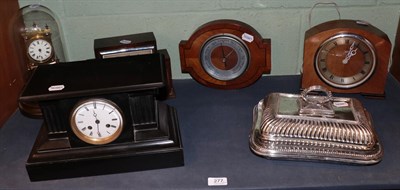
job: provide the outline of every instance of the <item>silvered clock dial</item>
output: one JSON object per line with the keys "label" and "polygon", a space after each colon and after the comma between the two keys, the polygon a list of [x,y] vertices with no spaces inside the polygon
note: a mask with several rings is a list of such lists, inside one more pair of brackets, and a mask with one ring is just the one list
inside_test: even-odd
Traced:
{"label": "silvered clock dial", "polygon": [[77,137],[83,141],[90,144],[106,144],[111,142],[118,138],[121,133],[123,126],[123,119],[120,108],[115,104],[111,101],[104,99],[89,99],[84,101],[77,104],[73,110],[70,118],[70,122],[72,130]]}
{"label": "silvered clock dial", "polygon": [[213,37],[206,42],[202,48],[201,55],[201,63],[205,71],[211,76],[216,79],[224,81],[231,80],[236,78],[240,76],[246,69],[248,65],[249,59],[248,50],[244,43],[240,40],[230,35],[220,35]]}
{"label": "silvered clock dial", "polygon": [[363,84],[373,73],[376,66],[376,59],[375,50],[371,43],[366,39],[358,35],[352,34],[338,34],[325,41],[319,49],[316,55],[315,64],[316,70],[321,79],[333,87],[342,88],[352,88]]}

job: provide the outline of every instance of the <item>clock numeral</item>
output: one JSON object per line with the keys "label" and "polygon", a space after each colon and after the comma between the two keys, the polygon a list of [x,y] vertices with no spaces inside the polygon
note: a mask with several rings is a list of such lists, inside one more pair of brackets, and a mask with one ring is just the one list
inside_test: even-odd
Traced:
{"label": "clock numeral", "polygon": [[334,76],[332,75],[331,74],[329,78],[332,80],[334,79]]}
{"label": "clock numeral", "polygon": [[83,131],[84,131],[88,128],[84,127],[80,130]]}
{"label": "clock numeral", "polygon": [[320,59],[320,62],[326,62],[326,59]]}
{"label": "clock numeral", "polygon": [[79,121],[76,123],[83,123],[83,121]]}
{"label": "clock numeral", "polygon": [[360,73],[363,75],[365,75],[367,73],[363,70],[362,69]]}
{"label": "clock numeral", "polygon": [[114,111],[113,109],[110,113],[109,111],[109,114],[113,113]]}
{"label": "clock numeral", "polygon": [[113,118],[112,121],[117,121],[118,119],[117,118]]}
{"label": "clock numeral", "polygon": [[93,103],[94,109],[97,109],[96,102]]}
{"label": "clock numeral", "polygon": [[354,77],[352,77],[354,81],[358,80]]}
{"label": "clock numeral", "polygon": [[346,39],[345,42],[346,44],[350,44],[350,40],[348,39]]}
{"label": "clock numeral", "polygon": [[365,64],[370,64],[370,62],[368,61],[366,61]]}
{"label": "clock numeral", "polygon": [[101,133],[99,132],[97,133],[98,137],[102,137]]}
{"label": "clock numeral", "polygon": [[85,111],[89,111],[90,110],[86,107],[83,107],[87,110]]}
{"label": "clock numeral", "polygon": [[341,79],[341,83],[344,83],[344,79],[342,77]]}
{"label": "clock numeral", "polygon": [[89,135],[92,136],[93,136],[93,132],[91,131]]}
{"label": "clock numeral", "polygon": [[80,116],[84,116],[84,114],[77,114]]}
{"label": "clock numeral", "polygon": [[323,72],[327,72],[327,68],[325,67],[321,69]]}
{"label": "clock numeral", "polygon": [[109,134],[111,134],[109,131],[105,131]]}
{"label": "clock numeral", "polygon": [[112,128],[116,128],[116,126],[115,125],[111,125]]}

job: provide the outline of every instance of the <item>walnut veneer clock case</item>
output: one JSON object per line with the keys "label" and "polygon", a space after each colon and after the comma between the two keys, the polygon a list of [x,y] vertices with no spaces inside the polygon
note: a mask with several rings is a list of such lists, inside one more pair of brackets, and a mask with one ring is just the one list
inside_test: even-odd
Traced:
{"label": "walnut veneer clock case", "polygon": [[26,164],[29,177],[33,181],[123,172],[180,166],[184,165],[183,152],[176,110],[172,107],[158,100],[167,97],[164,57],[161,53],[118,58],[98,59],[41,66],[36,68],[20,98],[21,102],[38,102],[43,113],[44,122]]}
{"label": "walnut veneer clock case", "polygon": [[197,81],[205,86],[222,89],[233,89],[242,88],[250,85],[260,78],[263,73],[270,73],[271,67],[271,44],[269,39],[263,39],[259,33],[253,28],[247,24],[236,20],[215,20],[200,26],[191,36],[188,40],[181,41],[179,45],[181,67],[182,73],[188,73]]}
{"label": "walnut veneer clock case", "polygon": [[323,23],[309,29],[305,34],[302,81],[302,88],[304,89],[314,85],[320,85],[325,86],[329,91],[340,93],[359,93],[374,96],[383,96],[388,69],[389,60],[391,48],[391,44],[386,34],[377,28],[368,23],[363,21],[347,20],[335,20]]}

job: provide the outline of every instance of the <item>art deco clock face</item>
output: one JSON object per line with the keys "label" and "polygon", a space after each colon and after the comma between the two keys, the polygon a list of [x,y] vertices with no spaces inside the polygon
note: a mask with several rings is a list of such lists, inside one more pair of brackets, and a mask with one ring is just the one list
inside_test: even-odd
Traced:
{"label": "art deco clock face", "polygon": [[216,35],[218,36],[211,37],[204,45],[201,50],[201,63],[205,71],[212,77],[219,80],[226,81],[234,79],[238,77],[246,71],[248,65],[249,59],[248,50],[246,45],[239,39],[233,36],[227,35]]}
{"label": "art deco clock face", "polygon": [[33,40],[28,46],[27,52],[31,59],[40,63],[48,61],[52,56],[53,54],[53,48],[50,42],[47,41],[43,39],[35,39],[37,40]]}
{"label": "art deco clock face", "polygon": [[376,66],[376,59],[375,50],[371,43],[366,39],[358,35],[350,34],[340,34],[330,38],[324,42],[318,51],[315,60],[315,67],[317,72],[321,79],[331,86],[339,88],[352,88],[363,84],[373,73]]}
{"label": "art deco clock face", "polygon": [[111,142],[118,138],[121,133],[123,126],[123,119],[121,111],[119,107],[111,101],[104,99],[89,99],[84,101],[77,104],[73,110],[70,118],[70,122],[72,130],[79,139],[90,144],[106,144]]}
{"label": "art deco clock face", "polygon": [[338,93],[359,93],[370,96],[380,97],[384,96],[385,84],[388,71],[389,60],[391,49],[391,44],[387,35],[382,31],[368,23],[363,21],[349,20],[333,20],[315,26],[306,31],[305,36],[301,88],[304,89],[314,85],[322,85],[330,91]]}
{"label": "art deco clock face", "polygon": [[236,89],[245,87],[250,85],[260,78],[263,73],[270,73],[271,68],[270,61],[271,44],[269,39],[262,39],[261,35],[253,28],[245,23],[234,20],[216,20],[207,23],[201,26],[192,34],[188,40],[181,41],[179,45],[180,52],[181,68],[183,73],[188,73],[198,82],[206,86],[221,89]]}

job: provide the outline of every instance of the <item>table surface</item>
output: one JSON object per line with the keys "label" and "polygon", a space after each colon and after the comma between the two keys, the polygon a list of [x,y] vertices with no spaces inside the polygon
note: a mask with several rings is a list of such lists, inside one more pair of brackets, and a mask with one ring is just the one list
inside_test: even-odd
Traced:
{"label": "table surface", "polygon": [[24,166],[42,122],[40,119],[32,119],[25,117],[18,111],[12,116],[0,130],[0,189],[136,189],[209,189],[207,182],[208,177],[226,177],[228,182],[226,186],[213,187],[211,188],[260,189],[281,189],[302,188],[306,189],[322,187],[329,189],[343,188],[352,189],[400,188],[400,166],[399,162],[400,154],[400,97],[400,85],[392,76],[388,77],[385,99],[368,99],[359,95],[339,95],[358,98],[372,115],[375,128],[385,151],[383,159],[379,164],[368,166],[361,166],[314,162],[270,160],[256,156],[250,151],[248,141],[252,123],[252,110],[255,105],[268,94],[272,92],[299,93],[300,76],[265,76],[249,87],[237,90],[221,90],[204,87],[192,80],[173,80],[177,98],[165,101],[177,109],[184,150],[185,166],[181,167],[105,175],[35,182],[31,182]]}

